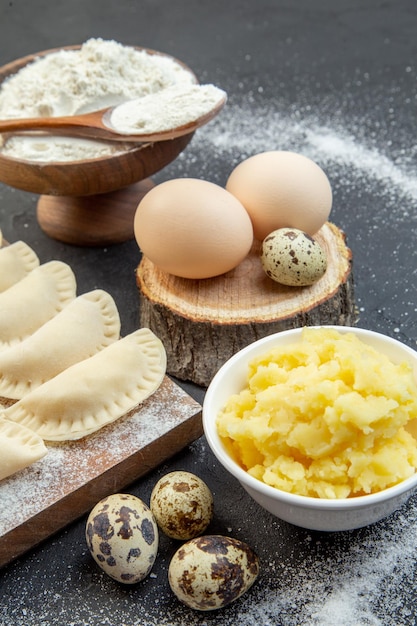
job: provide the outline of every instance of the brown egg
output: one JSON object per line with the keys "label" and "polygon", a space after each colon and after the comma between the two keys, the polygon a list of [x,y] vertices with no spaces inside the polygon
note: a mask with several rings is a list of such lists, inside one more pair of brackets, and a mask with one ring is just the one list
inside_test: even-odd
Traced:
{"label": "brown egg", "polygon": [[210,490],[204,481],[192,473],[184,471],[174,471],[162,477],[156,484],[152,492],[150,500],[150,508],[161,530],[172,539],[187,540],[195,537],[203,533],[211,521],[213,514],[213,498]]}
{"label": "brown egg", "polygon": [[213,183],[197,179],[185,178],[170,180],[160,184],[149,191],[140,202],[135,215],[134,224],[135,237],[143,254],[163,271],[183,278],[198,279],[208,278],[222,274],[234,268],[245,258],[251,247],[253,240],[253,229],[248,213],[237,198],[223,188]]}
{"label": "brown egg", "polygon": [[200,611],[208,611],[223,608],[244,594],[254,583],[259,573],[259,558],[247,544],[236,539],[219,535],[205,535],[191,540],[178,549],[171,560],[168,573],[170,587],[179,600],[191,608]]}
{"label": "brown egg", "polygon": [[315,234],[327,220],[332,206],[332,192],[330,183],[325,173],[315,162],[303,155],[288,151],[270,151],[257,154],[240,163],[230,175],[225,187],[243,204],[251,217],[255,238],[262,240],[272,231],[286,227],[297,228],[311,235]]}

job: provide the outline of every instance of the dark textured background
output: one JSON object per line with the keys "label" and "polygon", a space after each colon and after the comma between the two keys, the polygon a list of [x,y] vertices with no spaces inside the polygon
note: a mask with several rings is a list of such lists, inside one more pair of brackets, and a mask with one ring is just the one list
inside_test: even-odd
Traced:
{"label": "dark textured background", "polygon": [[[332,220],[344,229],[353,254],[360,325],[387,333],[415,348],[417,339],[416,268],[417,182],[416,88],[417,6],[413,0],[297,0],[240,0],[197,2],[191,0],[97,1],[0,1],[0,64],[40,50],[82,42],[95,36],[164,51],[181,59],[194,70],[201,82],[213,82],[229,92],[228,112],[211,126],[218,142],[210,141],[208,127],[192,143],[181,158],[154,177],[156,182],[183,175],[206,178],[223,185],[234,164],[263,145],[271,147],[309,151],[308,131],[311,125],[344,140],[334,159],[323,149],[312,153],[327,171],[335,192]],[[334,535],[313,534],[272,518],[252,503],[236,483],[222,472],[202,439],[129,490],[147,501],[156,479],[169,469],[186,468],[202,476],[213,490],[217,510],[211,531],[235,535],[251,544],[260,554],[263,566],[261,579],[248,597],[221,613],[201,616],[179,606],[168,590],[165,571],[176,544],[162,537],[160,555],[152,578],[128,590],[105,578],[88,556],[83,536],[85,520],[79,521],[0,572],[0,625],[98,624],[234,624],[259,623],[289,626],[297,624],[392,625],[416,623],[414,566],[403,556],[396,571],[390,567],[377,578],[390,602],[374,587],[378,566],[362,559],[377,558],[376,546],[387,554],[396,541],[397,527],[401,527],[400,543],[411,533],[416,518],[413,499],[402,511],[372,528]],[[123,335],[138,327],[138,299],[133,272],[141,257],[134,241],[104,249],[77,248],[51,240],[38,227],[35,214],[37,196],[0,185],[0,228],[8,241],[23,239],[34,248],[42,262],[58,258],[73,266],[80,293],[101,286],[115,297],[121,314]],[[314,616],[314,610],[339,591],[351,590],[355,601],[335,603],[334,621]],[[234,126],[231,138],[220,147],[220,124]],[[184,385],[200,402],[204,390]],[[239,106],[247,112],[240,128],[237,119]],[[272,111],[275,120],[269,135],[265,129]],[[364,580],[358,588],[358,571],[363,567]],[[245,142],[238,142],[239,127],[245,134]],[[369,616],[361,604],[369,601]],[[254,110],[248,126],[248,111]]]}

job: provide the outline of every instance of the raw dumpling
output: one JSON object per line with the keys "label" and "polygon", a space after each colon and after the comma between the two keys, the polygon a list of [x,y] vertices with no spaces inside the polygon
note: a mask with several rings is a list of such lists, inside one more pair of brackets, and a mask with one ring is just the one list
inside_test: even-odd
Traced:
{"label": "raw dumpling", "polygon": [[90,357],[120,338],[120,318],[115,302],[109,294],[102,290],[95,290],[76,298],[60,312],[31,335],[19,343],[0,351],[0,396],[15,399],[19,399],[34,389],[75,363]]}
{"label": "raw dumpling", "polygon": [[164,377],[166,369],[166,354],[162,343],[148,328],[142,328],[110,345],[95,355],[68,368],[27,395],[4,411],[4,416],[33,430],[46,441],[61,441],[78,439],[94,432],[124,415],[156,391]]}
{"label": "raw dumpling", "polygon": [[0,248],[0,292],[4,291],[22,279],[39,265],[39,259],[35,252],[23,241],[18,241],[10,245]]}
{"label": "raw dumpling", "polygon": [[0,446],[1,450],[0,461],[0,480],[9,476],[39,460],[47,454],[47,449],[41,437],[29,429],[21,425],[0,417]]}
{"label": "raw dumpling", "polygon": [[8,346],[22,341],[64,308],[67,304],[75,298],[76,292],[76,282],[75,277],[69,265],[59,261],[51,261],[38,267],[32,271],[24,278],[0,294],[0,350]]}

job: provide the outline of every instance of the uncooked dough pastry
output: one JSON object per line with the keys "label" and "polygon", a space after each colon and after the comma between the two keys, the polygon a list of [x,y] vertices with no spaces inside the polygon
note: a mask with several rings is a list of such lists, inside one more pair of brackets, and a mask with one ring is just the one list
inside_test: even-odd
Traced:
{"label": "uncooked dough pastry", "polygon": [[30,335],[53,317],[76,297],[76,282],[74,274],[70,266],[62,262],[54,260],[39,266],[22,279],[5,291],[0,294],[0,350],[21,341]]}
{"label": "uncooked dough pastry", "polygon": [[0,480],[9,476],[39,460],[47,454],[47,449],[41,437],[32,431],[21,425],[0,417],[0,446],[1,450],[0,461]]}
{"label": "uncooked dough pastry", "polygon": [[4,416],[33,430],[46,441],[61,441],[78,439],[94,432],[124,415],[156,391],[164,377],[166,369],[166,354],[162,343],[148,328],[142,328],[128,335],[107,347],[95,355],[68,368],[27,395],[4,411]]}
{"label": "uncooked dough pastry", "polygon": [[12,399],[19,399],[34,389],[75,363],[90,357],[120,338],[120,317],[114,300],[107,292],[98,289],[77,297],[60,312],[31,335],[19,343],[0,351],[0,396]]}
{"label": "uncooked dough pastry", "polygon": [[0,292],[4,291],[22,279],[39,265],[39,259],[35,252],[23,241],[18,241],[10,245],[0,248]]}

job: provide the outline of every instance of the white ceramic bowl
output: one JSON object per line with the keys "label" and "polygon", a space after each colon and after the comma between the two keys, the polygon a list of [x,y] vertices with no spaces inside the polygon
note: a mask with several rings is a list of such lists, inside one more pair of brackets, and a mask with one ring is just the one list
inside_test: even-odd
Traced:
{"label": "white ceramic bowl", "polygon": [[[253,499],[265,509],[277,517],[298,526],[313,530],[328,531],[342,531],[366,526],[384,518],[400,508],[410,497],[417,486],[417,473],[411,477],[394,486],[377,493],[358,497],[333,500],[322,499],[291,494],[270,486],[251,476],[234,461],[226,450],[217,432],[215,421],[218,413],[231,395],[240,391],[246,385],[246,369],[248,362],[277,345],[287,345],[299,339],[302,329],[298,328],[274,334],[263,338],[242,349],[227,361],[219,370],[208,387],[203,404],[203,425],[208,444],[219,461],[241,484]],[[357,328],[337,326],[326,326],[343,333],[352,331],[362,340],[388,356],[393,362],[406,361],[412,365],[417,377],[417,352],[398,341],[373,331]]]}

